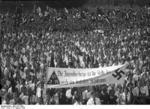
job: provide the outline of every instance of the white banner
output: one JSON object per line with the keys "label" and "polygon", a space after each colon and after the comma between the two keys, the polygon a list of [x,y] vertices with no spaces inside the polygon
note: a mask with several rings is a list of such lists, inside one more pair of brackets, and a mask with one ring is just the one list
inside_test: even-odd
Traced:
{"label": "white banner", "polygon": [[123,64],[125,65],[120,65],[108,67],[98,68],[94,68],[90,69],[90,68],[85,69],[81,69],[65,68],[55,68],[49,67],[47,71],[47,82],[51,81],[53,79],[52,75],[55,74],[55,79],[57,75],[58,82],[59,80],[59,85],[50,85],[51,88],[64,87],[66,87],[68,84],[67,88],[68,87],[75,85],[75,87],[84,85],[85,86],[87,84],[93,84],[88,82],[94,81],[94,83],[108,84],[113,82],[114,83],[122,83],[124,79],[125,75],[125,69],[128,64]]}

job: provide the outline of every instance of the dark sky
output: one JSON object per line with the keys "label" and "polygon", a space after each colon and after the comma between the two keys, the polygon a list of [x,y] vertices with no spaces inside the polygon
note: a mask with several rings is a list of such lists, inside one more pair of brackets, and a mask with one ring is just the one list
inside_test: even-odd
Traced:
{"label": "dark sky", "polygon": [[33,4],[35,4],[35,1],[38,1],[37,4],[44,8],[47,5],[51,6],[49,7],[57,8],[61,8],[65,7],[69,8],[76,7],[80,7],[85,4],[91,5],[92,4],[91,2],[95,3],[93,2],[95,2],[96,5],[107,5],[105,4],[109,5],[112,4],[110,5],[114,5],[117,3],[115,2],[119,2],[116,4],[120,5],[133,4],[131,3],[143,6],[146,4],[147,6],[150,2],[150,0],[23,0],[25,1],[19,0],[0,0],[1,1],[3,2],[1,3],[0,4],[0,11],[5,9],[5,10],[7,9],[12,10],[18,3],[17,1],[23,2],[24,3],[24,7],[26,7],[28,9],[33,8]]}
{"label": "dark sky", "polygon": [[80,7],[81,6],[89,0],[23,0],[25,1],[17,0],[12,0],[14,1],[10,0],[3,0],[1,1],[7,3],[5,2],[9,3],[8,2],[10,3],[11,1],[12,4],[18,2],[18,1],[23,2],[26,4],[31,3],[35,2],[33,1],[39,1],[36,3],[40,4],[44,5],[44,4],[48,5],[47,4],[50,6],[55,7]]}

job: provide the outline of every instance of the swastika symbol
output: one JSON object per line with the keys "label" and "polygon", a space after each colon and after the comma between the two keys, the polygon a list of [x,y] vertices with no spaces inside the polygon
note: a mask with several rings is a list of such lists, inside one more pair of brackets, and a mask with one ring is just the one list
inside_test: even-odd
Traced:
{"label": "swastika symbol", "polygon": [[125,74],[125,72],[121,71],[123,70],[118,69],[116,71],[115,69],[115,74],[112,74],[113,77],[117,78],[118,81],[122,76],[121,74]]}

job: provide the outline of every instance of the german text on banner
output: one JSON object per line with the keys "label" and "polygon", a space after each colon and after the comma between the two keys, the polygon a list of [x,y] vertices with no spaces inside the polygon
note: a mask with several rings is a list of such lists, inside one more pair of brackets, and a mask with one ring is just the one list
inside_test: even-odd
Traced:
{"label": "german text on banner", "polygon": [[[128,64],[125,64],[121,65],[107,67],[97,68],[77,69],[71,68],[57,68],[49,67],[47,71],[47,83],[52,80],[52,79],[57,77],[59,84],[55,85],[51,85],[50,84],[51,88],[55,88],[66,87],[67,84],[67,88],[68,87],[72,85],[73,87],[73,85],[77,87],[78,86],[83,86],[87,84],[92,81],[93,83],[100,84],[118,83],[122,83],[124,79],[125,75],[125,68],[126,68]],[[53,78],[54,73],[55,75]],[[91,82],[90,84],[92,84]]]}

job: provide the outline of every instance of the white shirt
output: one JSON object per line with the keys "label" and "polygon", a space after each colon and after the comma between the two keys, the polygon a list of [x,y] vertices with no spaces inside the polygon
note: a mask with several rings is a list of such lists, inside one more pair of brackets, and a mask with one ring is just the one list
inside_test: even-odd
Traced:
{"label": "white shirt", "polygon": [[80,64],[83,68],[85,65],[83,60],[83,56],[79,56]]}
{"label": "white shirt", "polygon": [[18,61],[15,61],[14,64],[16,66],[18,66]]}
{"label": "white shirt", "polygon": [[27,63],[28,61],[27,57],[24,55],[23,58],[24,63]]}
{"label": "white shirt", "polygon": [[136,74],[134,74],[133,77],[135,81],[138,81],[139,76]]}
{"label": "white shirt", "polygon": [[87,99],[87,95],[88,91],[86,90],[82,92],[82,97],[83,99]]}
{"label": "white shirt", "polygon": [[8,90],[8,93],[12,93],[12,88],[11,86]]}
{"label": "white shirt", "polygon": [[120,102],[121,104],[125,104],[125,97],[126,99],[124,91],[120,96]]}
{"label": "white shirt", "polygon": [[25,103],[25,105],[28,105],[28,96],[23,96],[23,100]]}
{"label": "white shirt", "polygon": [[41,97],[41,88],[39,86],[37,89],[36,95],[37,97]]}
{"label": "white shirt", "polygon": [[22,53],[25,53],[25,48],[22,48]]}
{"label": "white shirt", "polygon": [[33,91],[35,87],[35,83],[31,83],[30,86],[30,87]]}
{"label": "white shirt", "polygon": [[40,65],[41,70],[42,69],[44,69],[44,64],[42,62]]}
{"label": "white shirt", "polygon": [[132,90],[133,95],[135,96],[139,96],[139,89],[140,88],[136,87]]}
{"label": "white shirt", "polygon": [[147,86],[142,87],[140,89],[141,93],[147,95],[145,96],[149,96],[149,91]]}
{"label": "white shirt", "polygon": [[76,101],[73,105],[80,105],[82,104]]}
{"label": "white shirt", "polygon": [[69,61],[67,56],[65,55],[64,61],[65,61],[68,66]]}
{"label": "white shirt", "polygon": [[26,73],[21,71],[20,72],[21,78],[26,79]]}
{"label": "white shirt", "polygon": [[4,73],[5,77],[8,73],[8,70],[5,66]]}
{"label": "white shirt", "polygon": [[97,104],[94,104],[94,100],[92,96],[87,102],[87,105],[99,105],[101,104],[100,99],[96,97],[95,99],[95,103]]}
{"label": "white shirt", "polygon": [[66,92],[66,96],[67,98],[71,98],[72,97],[71,90],[72,89],[68,89]]}
{"label": "white shirt", "polygon": [[2,104],[6,104],[6,100],[2,100]]}

